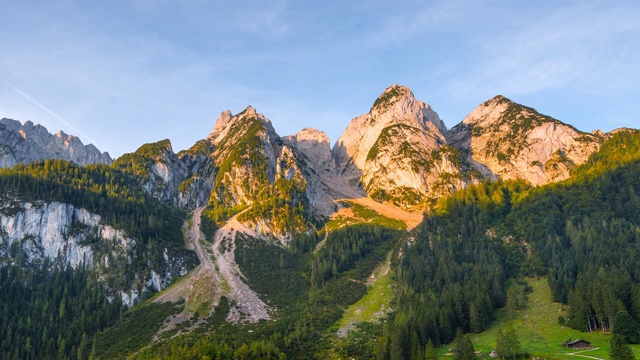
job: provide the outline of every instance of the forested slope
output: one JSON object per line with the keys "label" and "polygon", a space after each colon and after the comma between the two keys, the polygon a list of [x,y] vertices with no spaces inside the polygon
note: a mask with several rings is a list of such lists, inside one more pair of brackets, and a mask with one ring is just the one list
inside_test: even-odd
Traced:
{"label": "forested slope", "polygon": [[434,214],[427,216],[419,229],[415,242],[404,245],[401,258],[395,265],[399,289],[397,309],[381,343],[387,356],[399,353],[407,359],[423,351],[429,338],[437,345],[451,342],[457,327],[466,332],[480,332],[490,324],[495,310],[510,301],[506,286],[509,278],[547,274],[554,299],[569,305],[569,325],[582,331],[611,330],[614,317],[621,312],[630,315],[636,323],[640,321],[640,201],[637,194],[640,190],[640,134],[636,132],[618,132],[604,144],[601,152],[594,154],[586,164],[575,170],[572,178],[562,183],[532,188],[522,182],[483,183],[458,192],[440,203]]}

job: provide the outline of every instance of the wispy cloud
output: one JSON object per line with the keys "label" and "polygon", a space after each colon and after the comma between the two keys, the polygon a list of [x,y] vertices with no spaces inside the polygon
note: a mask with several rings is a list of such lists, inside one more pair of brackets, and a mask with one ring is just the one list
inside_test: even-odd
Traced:
{"label": "wispy cloud", "polygon": [[[471,66],[469,71],[451,82],[451,90],[464,93],[481,93],[497,89],[514,94],[530,94],[550,89],[567,88],[579,88],[583,91],[599,92],[613,90],[609,86],[613,84],[625,92],[633,88],[638,89],[640,73],[640,49],[635,40],[640,33],[640,24],[635,20],[640,14],[639,7],[585,4],[581,2],[519,21],[513,27],[488,38],[482,32],[476,40],[478,52],[474,56],[476,63]],[[618,49],[628,49],[622,53]]]}

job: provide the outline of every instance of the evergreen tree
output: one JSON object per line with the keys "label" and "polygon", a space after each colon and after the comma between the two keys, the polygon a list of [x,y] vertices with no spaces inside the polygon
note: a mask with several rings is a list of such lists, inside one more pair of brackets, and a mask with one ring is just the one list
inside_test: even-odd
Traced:
{"label": "evergreen tree", "polygon": [[438,356],[432,340],[429,337],[425,350],[425,360],[438,360]]}
{"label": "evergreen tree", "polygon": [[635,357],[629,345],[625,341],[624,337],[619,334],[614,334],[610,341],[610,347],[609,354],[611,360],[635,360]]}
{"label": "evergreen tree", "polygon": [[505,355],[514,359],[519,352],[520,348],[520,344],[518,339],[518,335],[516,331],[511,324],[507,324],[506,328],[505,326],[504,336],[506,347],[505,349],[506,351]]}
{"label": "evergreen tree", "polygon": [[640,343],[640,330],[635,320],[625,311],[621,311],[616,314],[614,319],[613,328],[613,333],[622,335],[627,343],[631,344],[635,344]]}
{"label": "evergreen tree", "polygon": [[505,358],[508,356],[507,345],[505,337],[503,332],[502,329],[499,329],[496,335],[496,350],[497,356],[501,358]]}
{"label": "evergreen tree", "polygon": [[454,347],[453,351],[454,355],[454,360],[475,360],[476,358],[474,346],[471,340],[467,335],[462,333],[462,329],[458,328],[454,342]]}

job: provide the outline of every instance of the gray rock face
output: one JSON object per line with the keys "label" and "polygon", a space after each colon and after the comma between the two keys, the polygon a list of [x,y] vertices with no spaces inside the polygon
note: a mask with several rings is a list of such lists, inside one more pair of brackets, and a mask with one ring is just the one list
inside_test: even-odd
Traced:
{"label": "gray rock face", "polygon": [[331,152],[330,141],[324,132],[311,128],[306,128],[294,135],[282,137],[284,144],[291,148],[296,156],[300,168],[306,179],[306,194],[315,213],[321,216],[329,216],[333,211],[333,199],[328,195],[329,191],[325,181],[335,177],[336,169],[335,161]]}
{"label": "gray rock face", "polygon": [[68,135],[61,131],[55,134],[49,133],[47,129],[40,125],[34,125],[31,121],[27,121],[23,124],[15,120],[3,118],[0,122],[0,167],[12,167],[19,163],[27,163],[49,159],[61,159],[71,161],[79,165],[85,165],[98,163],[109,164],[113,161],[107,152],[101,153],[93,144],[85,145],[76,136]]}
{"label": "gray rock face", "polygon": [[448,138],[449,144],[460,149],[468,161],[487,178],[496,179],[525,179],[535,186],[567,179],[571,169],[585,162],[592,153],[598,150],[603,139],[603,135],[585,133],[550,117],[540,114],[533,109],[515,103],[501,96],[497,96],[474,109],[462,122],[451,129]]}
{"label": "gray rock face", "polygon": [[[83,265],[96,270],[106,276],[110,267],[117,267],[134,260],[136,241],[124,232],[102,222],[100,216],[69,204],[56,202],[50,203],[39,202],[35,203],[5,199],[0,205],[0,258],[7,259],[11,246],[20,245],[30,262],[40,262],[46,258],[57,264],[68,265],[75,269]],[[158,267],[150,266],[146,271],[137,275],[138,280],[130,284],[128,288],[113,290],[113,297],[120,297],[125,304],[132,305],[139,296],[148,291],[159,291],[167,286],[178,276],[184,275],[189,269],[186,260],[166,249],[164,249],[164,264]]]}

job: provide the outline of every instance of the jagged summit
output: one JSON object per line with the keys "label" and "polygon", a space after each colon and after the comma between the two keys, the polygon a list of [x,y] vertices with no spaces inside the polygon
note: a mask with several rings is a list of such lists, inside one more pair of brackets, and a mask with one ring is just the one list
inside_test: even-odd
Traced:
{"label": "jagged summit", "polygon": [[238,114],[233,115],[230,110],[223,111],[217,119],[211,132],[207,138],[213,145],[217,145],[224,138],[228,135],[230,131],[238,121],[254,119],[260,120],[266,127],[274,132],[271,121],[262,114],[258,112],[250,105]]}
{"label": "jagged summit", "polygon": [[13,119],[2,118],[0,122],[0,167],[12,167],[19,163],[27,163],[49,159],[61,159],[71,161],[80,165],[99,163],[111,164],[112,160],[107,152],[102,153],[95,146],[91,144],[85,146],[78,137],[59,131],[54,135],[50,133],[44,126],[28,121],[22,123]]}
{"label": "jagged summit", "polygon": [[467,160],[487,178],[524,179],[535,185],[541,185],[549,182],[562,180],[567,178],[571,169],[587,160],[588,156],[599,148],[602,138],[596,135],[579,131],[573,127],[551,117],[541,114],[534,109],[517,103],[503,96],[498,95],[475,108],[461,123],[453,127],[449,132],[448,140],[449,144],[459,149],[467,156]]}
{"label": "jagged summit", "polygon": [[399,85],[392,85],[383,91],[383,92],[374,102],[369,113],[372,118],[384,117],[386,113],[397,122],[402,122],[406,120],[413,119],[422,127],[430,126],[429,123],[436,127],[440,132],[445,133],[447,129],[444,123],[430,105],[421,101],[416,99],[413,93],[408,87]]}
{"label": "jagged summit", "polygon": [[[455,169],[455,161],[448,161],[449,151],[438,151],[445,143],[446,126],[431,106],[415,98],[413,93],[406,87],[392,84],[375,101],[369,113],[353,119],[336,143],[332,151],[334,156],[339,174],[347,183],[365,190],[369,195],[380,201],[391,201],[402,206],[414,206],[427,194],[433,194],[449,188],[463,186],[459,169]],[[445,174],[454,181],[442,183],[439,179]]]}

